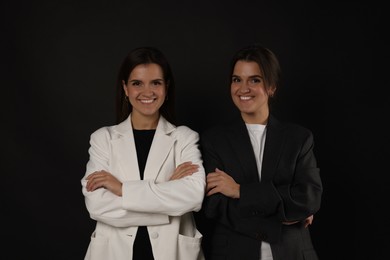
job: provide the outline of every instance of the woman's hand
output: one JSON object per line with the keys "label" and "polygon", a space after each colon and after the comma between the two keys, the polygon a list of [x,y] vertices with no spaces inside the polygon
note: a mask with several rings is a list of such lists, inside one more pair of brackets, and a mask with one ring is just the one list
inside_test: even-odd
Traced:
{"label": "woman's hand", "polygon": [[314,216],[315,215],[311,215],[304,220],[304,224],[305,228],[312,224]]}
{"label": "woman's hand", "polygon": [[97,171],[87,176],[86,181],[87,179],[87,183],[86,187],[87,191],[91,192],[99,188],[105,188],[118,196],[122,196],[122,183],[114,176],[110,173],[103,170],[101,171]]}
{"label": "woman's hand", "polygon": [[[305,228],[306,228],[310,225],[312,224],[314,216],[312,215],[311,215],[304,220],[303,221]],[[290,225],[298,223],[300,221],[289,221],[285,222],[281,222],[285,225]]]}
{"label": "woman's hand", "polygon": [[199,165],[194,164],[191,162],[185,162],[177,166],[177,167],[172,175],[169,180],[175,180],[191,175],[199,170]]}
{"label": "woman's hand", "polygon": [[240,185],[237,183],[235,181],[230,175],[216,168],[214,172],[207,174],[206,196],[210,196],[216,193],[221,193],[228,197],[235,198],[240,198]]}

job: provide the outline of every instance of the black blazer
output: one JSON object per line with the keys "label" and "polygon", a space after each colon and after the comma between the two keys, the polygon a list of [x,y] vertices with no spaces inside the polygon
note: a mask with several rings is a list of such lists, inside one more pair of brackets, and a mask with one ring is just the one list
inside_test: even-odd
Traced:
{"label": "black blazer", "polygon": [[207,259],[259,260],[261,241],[270,242],[274,260],[314,260],[318,259],[310,238],[309,228],[304,228],[302,223],[291,225],[282,225],[283,221],[303,220],[310,215],[316,213],[320,208],[322,192],[322,186],[319,171],[313,149],[314,143],[311,131],[301,126],[288,123],[282,123],[272,116],[268,120],[260,183],[255,157],[245,122],[241,119],[230,125],[213,127],[203,132],[201,136],[201,146],[204,166],[207,173],[212,172],[219,168],[232,176],[236,182],[240,184],[240,199],[232,199],[218,193],[205,198],[202,209],[197,218],[201,220],[200,228],[204,235],[203,246]]}

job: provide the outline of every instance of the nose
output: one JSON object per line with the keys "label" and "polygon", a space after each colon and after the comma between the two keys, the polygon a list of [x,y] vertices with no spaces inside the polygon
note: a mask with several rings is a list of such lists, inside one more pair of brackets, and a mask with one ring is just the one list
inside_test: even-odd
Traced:
{"label": "nose", "polygon": [[152,85],[146,84],[144,90],[144,94],[153,95],[154,95],[154,89]]}
{"label": "nose", "polygon": [[240,89],[239,89],[241,93],[246,93],[250,92],[250,89],[248,85],[244,82],[243,82],[240,87]]}

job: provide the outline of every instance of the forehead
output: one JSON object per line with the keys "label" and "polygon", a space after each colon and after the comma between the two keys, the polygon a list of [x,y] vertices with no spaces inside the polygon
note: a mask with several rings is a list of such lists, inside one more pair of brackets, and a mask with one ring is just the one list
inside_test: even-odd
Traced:
{"label": "forehead", "polygon": [[129,76],[129,79],[133,79],[135,78],[140,79],[145,78],[163,78],[163,73],[162,69],[158,64],[152,63],[150,64],[141,64],[136,66],[131,72]]}
{"label": "forehead", "polygon": [[252,76],[256,75],[261,76],[262,74],[261,70],[257,62],[251,61],[246,61],[241,60],[237,61],[234,67],[233,73],[234,75],[243,76]]}

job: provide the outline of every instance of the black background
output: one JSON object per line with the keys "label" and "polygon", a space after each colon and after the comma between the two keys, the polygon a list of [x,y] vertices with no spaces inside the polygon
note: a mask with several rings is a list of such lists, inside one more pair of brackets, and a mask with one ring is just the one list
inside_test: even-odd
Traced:
{"label": "black background", "polygon": [[275,1],[115,1],[46,1],[2,1],[0,5],[2,136],[1,203],[3,250],[4,259],[83,259],[94,225],[85,208],[80,182],[88,159],[89,135],[100,126],[115,124],[114,94],[115,78],[123,57],[133,48],[146,45],[158,47],[166,54],[174,72],[177,86],[177,109],[179,121],[200,132],[208,126],[230,118],[236,111],[231,103],[227,81],[229,59],[237,49],[251,43],[258,42],[274,51],[282,64],[283,78],[272,112],[281,119],[297,122],[311,129],[315,136],[315,147],[324,185],[323,203],[311,226],[313,242],[321,259],[384,259],[389,240],[386,188],[389,184],[386,152],[389,142],[387,122],[389,102],[386,92],[388,87],[388,56],[385,50],[388,27],[384,21],[386,9],[371,3],[294,1],[282,4]]}

